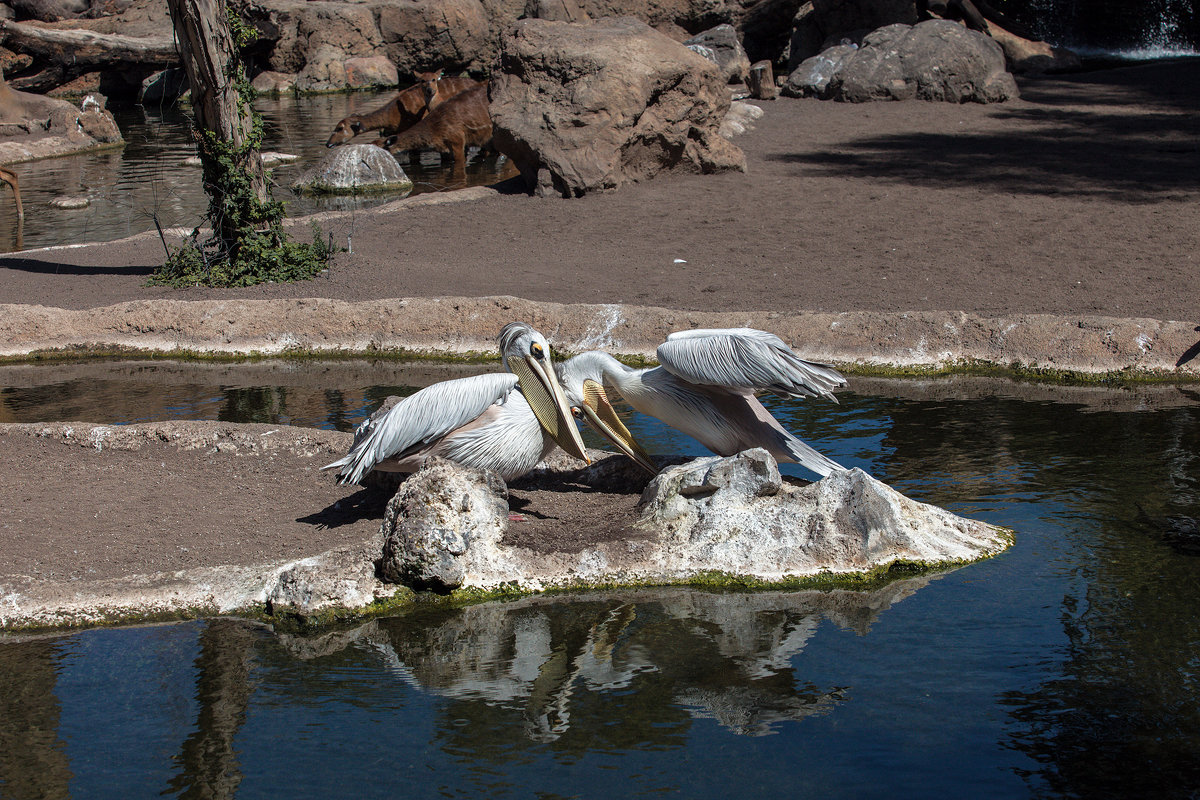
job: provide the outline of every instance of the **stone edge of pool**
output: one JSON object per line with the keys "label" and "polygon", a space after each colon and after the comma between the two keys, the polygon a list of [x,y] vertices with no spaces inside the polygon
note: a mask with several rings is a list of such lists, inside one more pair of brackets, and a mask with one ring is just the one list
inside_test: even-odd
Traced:
{"label": "stone edge of pool", "polygon": [[544,332],[561,352],[572,353],[601,348],[621,355],[650,357],[669,332],[691,328],[752,327],[775,332],[805,357],[862,372],[949,370],[977,367],[1016,368],[1044,373],[1089,376],[1124,375],[1188,381],[1200,380],[1200,327],[1193,322],[1080,315],[1015,314],[991,316],[958,312],[841,312],[691,311],[621,304],[562,304],[499,296],[382,299],[356,302],[320,298],[259,300],[135,301],[82,310],[26,305],[0,305],[0,358],[17,359],[50,353],[80,354],[112,352],[206,356],[373,355],[394,352],[435,355],[495,354],[495,335],[508,321],[525,320]]}

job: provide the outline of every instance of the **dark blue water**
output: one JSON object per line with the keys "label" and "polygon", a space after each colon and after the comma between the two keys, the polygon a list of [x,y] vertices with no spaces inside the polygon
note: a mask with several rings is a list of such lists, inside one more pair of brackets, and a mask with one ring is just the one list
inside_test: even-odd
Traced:
{"label": "dark blue water", "polygon": [[[659,589],[524,599],[454,610],[418,607],[405,615],[305,639],[230,620],[101,631],[0,644],[0,796],[477,797],[1195,797],[1200,789],[1200,633],[1198,544],[1173,530],[1173,516],[1200,516],[1200,395],[1185,386],[1106,391],[1029,386],[998,381],[901,382],[853,380],[841,403],[776,404],[775,414],[819,449],[916,497],[1017,531],[1016,546],[999,557],[941,575],[912,578],[869,592],[714,593]],[[6,419],[53,419],[39,397],[83,419],[235,417],[349,428],[383,396],[407,383],[396,364],[364,363],[356,384],[352,364],[253,365],[245,368],[146,364],[68,367],[39,384],[28,367],[0,369],[0,412]],[[701,452],[668,429],[635,417],[630,425],[653,453]],[[139,388],[157,381],[171,397],[159,403]],[[449,377],[423,366],[413,385]]]}

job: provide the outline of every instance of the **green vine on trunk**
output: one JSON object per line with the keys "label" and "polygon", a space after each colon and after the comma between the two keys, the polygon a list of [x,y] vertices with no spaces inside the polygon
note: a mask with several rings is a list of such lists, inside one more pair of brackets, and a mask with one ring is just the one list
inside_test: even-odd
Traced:
{"label": "green vine on trunk", "polygon": [[284,208],[282,202],[259,198],[249,165],[251,158],[259,158],[263,129],[262,117],[251,106],[256,94],[236,53],[254,41],[258,31],[244,22],[236,12],[227,8],[227,18],[235,46],[226,77],[236,92],[239,113],[250,120],[250,132],[240,147],[199,126],[194,131],[202,164],[204,188],[210,199],[206,217],[212,232],[203,242],[198,226],[184,245],[168,250],[168,259],[149,279],[151,285],[233,287],[262,283],[307,280],[326,269],[338,249],[324,239],[320,227],[313,223],[311,243],[291,241],[283,230]]}

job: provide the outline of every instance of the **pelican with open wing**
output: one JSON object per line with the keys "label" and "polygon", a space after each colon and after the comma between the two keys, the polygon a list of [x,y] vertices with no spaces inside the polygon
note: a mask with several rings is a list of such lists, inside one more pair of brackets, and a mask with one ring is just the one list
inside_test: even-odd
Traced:
{"label": "pelican with open wing", "polygon": [[798,463],[822,477],[844,467],[820,453],[783,428],[755,396],[761,392],[789,398],[824,397],[836,401],[832,391],[845,385],[845,378],[832,367],[802,359],[777,336],[750,328],[696,330],[672,333],[657,349],[659,367],[640,369],[628,367],[606,352],[590,350],[558,364],[559,377],[573,411],[641,464],[643,460],[631,450],[641,451],[615,414],[605,392],[605,385],[616,389],[634,410],[654,417],[693,438],[718,455],[727,456],[754,447],[766,448],[778,461]]}

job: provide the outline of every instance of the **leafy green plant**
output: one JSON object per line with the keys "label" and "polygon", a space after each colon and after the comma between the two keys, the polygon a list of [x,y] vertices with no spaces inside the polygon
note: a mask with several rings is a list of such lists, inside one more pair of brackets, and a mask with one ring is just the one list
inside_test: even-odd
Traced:
{"label": "leafy green plant", "polygon": [[215,132],[197,127],[195,134],[202,166],[204,188],[210,199],[206,217],[212,232],[204,239],[198,226],[184,245],[168,250],[168,259],[149,279],[151,285],[233,287],[268,282],[307,280],[327,268],[338,249],[323,239],[321,230],[314,224],[312,243],[290,241],[283,229],[284,205],[269,198],[269,193],[256,186],[250,159],[259,157],[263,128],[261,116],[251,107],[255,94],[236,51],[252,43],[258,32],[243,22],[239,15],[227,8],[226,14],[235,46],[226,76],[237,93],[238,112],[251,122],[248,134],[241,146],[226,141]]}
{"label": "leafy green plant", "polygon": [[281,231],[278,237],[270,232],[248,231],[239,241],[235,251],[227,251],[223,256],[214,241],[200,242],[196,231],[187,244],[173,249],[167,262],[155,272],[149,281],[151,285],[233,287],[247,286],[261,283],[307,280],[325,269],[339,249],[325,240],[322,230],[314,223],[312,227],[312,241],[308,243],[289,240]]}

